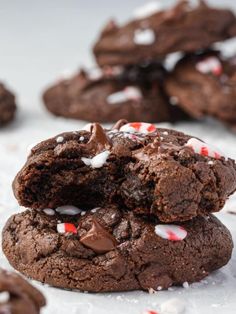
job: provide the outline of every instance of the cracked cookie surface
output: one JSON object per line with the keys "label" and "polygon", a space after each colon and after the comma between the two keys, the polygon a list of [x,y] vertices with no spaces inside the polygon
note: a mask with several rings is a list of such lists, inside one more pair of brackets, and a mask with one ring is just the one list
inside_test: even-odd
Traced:
{"label": "cracked cookie surface", "polygon": [[98,123],[88,125],[88,131],[80,131],[65,133],[45,141],[34,147],[25,165],[20,171],[14,180],[13,187],[15,195],[21,205],[33,209],[54,208],[58,206],[71,204],[85,210],[93,208],[95,203],[98,206],[114,203],[140,214],[154,214],[162,221],[166,222],[187,220],[196,216],[218,211],[222,208],[229,195],[233,193],[236,187],[236,167],[233,160],[223,156],[221,152],[206,143],[177,131],[157,128],[153,125],[144,123],[131,123],[121,120],[110,130],[105,130]]}

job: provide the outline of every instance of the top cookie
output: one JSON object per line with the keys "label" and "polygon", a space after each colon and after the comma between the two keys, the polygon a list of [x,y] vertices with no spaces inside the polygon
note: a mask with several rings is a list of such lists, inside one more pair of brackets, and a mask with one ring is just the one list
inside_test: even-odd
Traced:
{"label": "top cookie", "polygon": [[113,22],[109,22],[103,31],[94,47],[94,52],[97,62],[101,66],[106,65],[129,64],[133,64],[142,62],[146,60],[162,58],[167,54],[178,51],[191,52],[209,47],[214,42],[221,41],[236,35],[236,19],[234,15],[230,10],[210,8],[203,1],[199,1],[198,7],[192,7],[189,1],[180,1],[175,7],[161,11],[158,5],[156,8],[148,7],[138,11],[134,20],[123,26],[119,26]]}
{"label": "top cookie", "polygon": [[231,127],[236,129],[236,57],[226,58],[222,57],[220,53],[216,51],[209,51],[204,53],[188,55],[183,58],[178,62],[173,71],[165,82],[165,87],[167,92],[170,96],[174,96],[179,105],[193,117],[197,118],[201,118],[207,115],[215,117]]}
{"label": "top cookie", "polygon": [[35,209],[54,208],[64,205],[74,205],[82,209],[88,209],[113,203],[139,213],[156,215],[162,222],[181,221],[190,219],[198,215],[219,211],[223,206],[227,197],[236,190],[236,166],[233,160],[227,158],[215,148],[197,139],[173,130],[157,129],[154,125],[146,123],[131,123],[121,120],[116,123],[112,130],[105,130],[97,123],[91,124],[84,130],[75,132],[65,133],[41,143],[34,147],[25,165],[15,178],[13,185],[15,195],[21,205]]}

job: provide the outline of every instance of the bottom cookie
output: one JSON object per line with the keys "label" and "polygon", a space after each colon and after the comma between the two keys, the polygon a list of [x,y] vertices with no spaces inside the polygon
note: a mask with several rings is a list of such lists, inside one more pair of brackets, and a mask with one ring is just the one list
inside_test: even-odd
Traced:
{"label": "bottom cookie", "polygon": [[18,274],[10,272],[0,269],[0,313],[5,314],[40,314],[40,308],[44,306],[46,303],[44,296],[36,289],[20,276]]}
{"label": "bottom cookie", "polygon": [[[155,290],[166,289],[173,285],[181,285],[185,282],[191,283],[203,279],[211,272],[225,265],[230,259],[233,246],[231,235],[227,229],[218,219],[211,215],[207,217],[199,217],[179,225],[170,225],[160,224],[155,218],[135,217],[132,212],[121,211],[112,205],[107,208],[100,208],[80,213],[72,208],[66,207],[59,210],[60,214],[52,209],[47,209],[43,211],[28,211],[12,216],[8,221],[3,232],[3,250],[12,266],[27,276],[34,279],[53,286],[69,289],[76,289],[94,292],[140,290],[147,290],[151,288]],[[75,214],[74,216],[64,214]]]}

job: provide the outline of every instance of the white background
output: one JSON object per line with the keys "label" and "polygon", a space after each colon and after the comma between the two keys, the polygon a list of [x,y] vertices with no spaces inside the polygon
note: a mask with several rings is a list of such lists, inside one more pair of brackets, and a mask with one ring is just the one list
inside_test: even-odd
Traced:
{"label": "white background", "polygon": [[[19,106],[19,110],[17,120],[7,128],[0,130],[0,229],[11,214],[20,210],[12,194],[11,183],[16,173],[25,161],[27,154],[27,147],[31,144],[64,131],[79,129],[85,122],[71,121],[53,117],[43,108],[40,99],[40,95],[45,86],[64,72],[73,72],[81,66],[88,66],[94,63],[90,50],[99,30],[109,17],[115,16],[119,22],[127,20],[135,7],[146,2],[141,0],[119,1],[102,0],[98,1],[44,0],[38,1],[26,0],[4,1],[0,0],[0,80],[4,81],[16,92]],[[38,285],[45,293],[49,304],[43,313],[47,314],[62,314],[66,313],[77,314],[81,313],[86,314],[115,313],[140,314],[146,309],[158,310],[161,303],[170,298],[176,297],[186,302],[186,313],[197,314],[232,314],[236,312],[236,254],[234,250],[233,258],[228,266],[209,277],[206,281],[192,286],[187,290],[180,288],[172,292],[163,292],[153,295],[141,292],[100,295],[70,292]],[[211,121],[206,122],[186,123],[179,124],[174,127],[201,138],[208,142],[220,147],[227,155],[236,158],[236,135],[229,132],[218,123]],[[236,209],[236,197],[231,197],[220,216],[230,229],[236,239],[236,216],[230,215],[227,211]],[[234,1],[209,1],[216,5],[229,5],[233,8]],[[223,45],[226,50],[233,52],[236,48],[236,42]],[[0,266],[10,267],[0,251]]]}

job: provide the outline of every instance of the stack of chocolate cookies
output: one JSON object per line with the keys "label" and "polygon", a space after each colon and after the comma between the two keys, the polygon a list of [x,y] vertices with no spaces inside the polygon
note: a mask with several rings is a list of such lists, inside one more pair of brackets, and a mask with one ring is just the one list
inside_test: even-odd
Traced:
{"label": "stack of chocolate cookies", "polygon": [[[198,118],[209,115],[219,118],[227,124],[233,126],[236,122],[235,114],[236,110],[235,96],[236,88],[234,83],[235,71],[235,59],[224,60],[217,51],[212,51],[212,45],[216,42],[225,40],[236,36],[236,17],[230,10],[210,8],[204,1],[198,1],[198,5],[194,5],[189,1],[181,0],[172,8],[164,8],[158,3],[151,3],[136,11],[133,20],[124,26],[119,26],[115,21],[109,21],[101,33],[93,49],[98,68],[86,71],[82,70],[72,78],[61,80],[45,91],[43,98],[46,106],[53,114],[66,117],[102,122],[111,122],[123,118],[133,121],[160,122],[167,121],[174,122],[185,119]],[[179,61],[174,70],[169,74],[164,66],[166,56],[174,52],[180,52],[184,54],[183,60]]]}
{"label": "stack of chocolate cookies", "polygon": [[15,178],[13,185],[14,193],[20,205],[30,208],[10,218],[3,231],[3,251],[13,267],[27,276],[47,284],[62,288],[98,292],[104,291],[153,290],[166,289],[173,285],[180,285],[201,280],[211,272],[225,265],[230,259],[233,247],[231,235],[227,229],[212,213],[221,210],[226,200],[236,190],[236,166],[234,161],[226,156],[216,148],[188,135],[173,130],[157,128],[149,123],[130,123],[121,119],[110,129],[105,129],[98,123],[88,124],[84,130],[61,134],[38,144],[32,150],[26,163]]}

